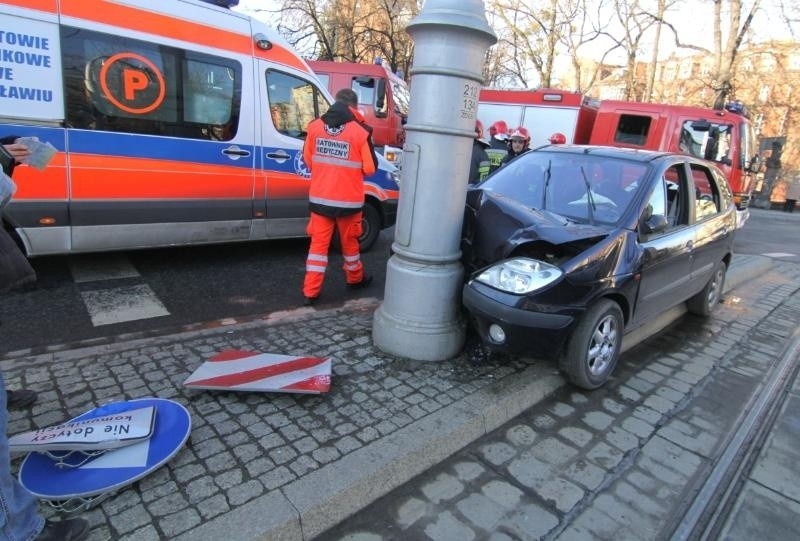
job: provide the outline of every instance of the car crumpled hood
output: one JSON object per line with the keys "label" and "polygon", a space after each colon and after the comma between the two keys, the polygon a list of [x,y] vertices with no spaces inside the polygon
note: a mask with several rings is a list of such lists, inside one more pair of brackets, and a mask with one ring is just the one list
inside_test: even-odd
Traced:
{"label": "car crumpled hood", "polygon": [[609,235],[610,230],[607,226],[573,223],[557,214],[529,208],[507,197],[477,189],[481,196],[473,193],[471,199],[474,203],[475,214],[472,229],[471,259],[493,262],[507,258],[516,247],[527,242],[539,240],[558,245],[595,238],[599,241]]}

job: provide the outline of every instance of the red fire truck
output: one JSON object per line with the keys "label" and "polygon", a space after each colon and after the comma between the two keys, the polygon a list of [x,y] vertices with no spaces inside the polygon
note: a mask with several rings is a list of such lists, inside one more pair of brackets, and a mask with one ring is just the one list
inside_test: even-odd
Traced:
{"label": "red fire truck", "polygon": [[509,126],[523,126],[529,130],[532,145],[546,144],[555,132],[563,134],[567,142],[681,152],[713,161],[726,174],[738,207],[743,210],[747,207],[754,187],[754,177],[760,166],[754,132],[744,107],[740,102],[731,102],[722,110],[699,107],[607,100],[594,100],[582,94],[553,89],[521,90],[482,89],[479,100],[478,117],[486,126],[503,119]]}
{"label": "red fire truck", "polygon": [[332,94],[343,88],[352,88],[359,97],[359,108],[364,115],[367,123],[373,127],[373,139],[375,144],[388,160],[397,164],[405,137],[404,126],[407,120],[410,95],[409,89],[404,80],[393,73],[381,63],[368,64],[326,61],[308,61],[309,66]]}

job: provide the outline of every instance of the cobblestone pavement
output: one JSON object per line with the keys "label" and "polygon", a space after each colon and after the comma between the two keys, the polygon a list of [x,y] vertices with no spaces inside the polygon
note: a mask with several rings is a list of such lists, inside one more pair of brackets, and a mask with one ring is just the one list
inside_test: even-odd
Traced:
{"label": "cobblestone pavement", "polygon": [[[175,400],[188,408],[193,424],[188,444],[168,464],[86,513],[92,525],[90,540],[202,540],[270,538],[301,539],[311,537],[443,459],[531,405],[563,383],[551,366],[543,367],[531,361],[500,359],[479,366],[463,358],[437,364],[400,361],[378,353],[371,345],[371,325],[376,299],[320,312],[309,308],[270,316],[268,320],[175,335],[38,355],[20,351],[0,359],[8,388],[29,387],[39,392],[39,402],[29,411],[10,411],[9,435],[57,424],[104,403],[153,396]],[[201,362],[226,349],[331,357],[333,361],[332,389],[326,395],[301,395],[215,392],[186,389],[181,384]],[[47,517],[56,513],[43,506]]]}
{"label": "cobblestone pavement", "polygon": [[[372,346],[371,327],[376,298],[326,310],[298,309],[244,323],[232,321],[169,336],[138,338],[74,349],[54,346],[46,350],[13,352],[0,357],[0,366],[9,388],[26,387],[39,391],[39,401],[31,410],[10,412],[9,434],[53,425],[109,402],[154,396],[175,400],[188,408],[193,424],[188,443],[169,463],[85,513],[92,525],[90,541],[311,539],[524,412],[564,385],[554,363],[498,356],[479,363],[467,357],[436,363],[404,361],[382,354]],[[519,498],[534,514],[512,514],[522,532],[535,516],[536,529],[555,520],[549,531],[560,528],[562,518],[584,509],[588,496],[618,476],[618,468],[632,459],[634,450],[684,402],[686,395],[770,313],[769,301],[778,304],[783,293],[773,286],[752,312],[732,303],[703,328],[693,320],[684,320],[695,334],[690,344],[704,352],[686,363],[668,334],[631,356],[606,394],[567,393],[532,420],[481,443],[480,460],[467,461],[464,472],[433,484],[431,501],[447,504],[459,493],[469,494],[469,482],[490,474],[505,506]],[[183,388],[183,381],[204,361],[227,349],[333,358],[332,391],[323,395],[212,392]],[[490,527],[492,508],[476,496],[462,505],[480,507],[480,525],[464,522],[461,513],[444,512],[431,525],[441,531]],[[410,528],[422,527],[424,517],[412,521],[418,504],[412,501],[402,512]],[[735,259],[731,270],[764,268],[756,258]],[[508,488],[501,475],[504,468],[521,479]],[[666,439],[652,444],[655,457],[668,444]],[[660,361],[649,362],[662,351],[676,351]],[[649,371],[639,373],[636,365],[648,362]],[[659,376],[673,383],[655,388]],[[570,429],[574,419],[582,419],[581,429]],[[688,464],[680,473],[689,476],[694,472]],[[769,355],[763,354],[756,360],[768,365]],[[579,461],[584,450],[593,454]],[[555,468],[550,460],[564,460]],[[44,507],[47,517],[57,513]],[[571,477],[559,473],[565,467]]]}
{"label": "cobblestone pavement", "polygon": [[[610,539],[641,540],[668,538],[750,404],[759,391],[800,322],[800,266],[783,262],[747,285],[728,293],[725,302],[709,321],[687,315],[665,331],[625,353],[613,381],[594,393],[564,387],[557,393],[317,538],[321,541],[339,540],[364,541],[397,539],[466,540]],[[752,536],[736,534],[736,523],[726,533],[736,539],[800,539],[800,499],[790,480],[797,480],[796,468],[798,428],[791,424],[800,418],[800,403],[795,395],[778,426],[780,434],[772,438],[767,455],[745,488],[748,503],[756,502],[747,525]]]}

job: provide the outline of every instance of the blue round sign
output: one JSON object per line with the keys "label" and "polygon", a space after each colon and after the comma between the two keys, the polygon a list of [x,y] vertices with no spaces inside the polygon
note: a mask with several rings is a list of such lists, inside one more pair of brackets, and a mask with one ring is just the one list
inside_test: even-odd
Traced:
{"label": "blue round sign", "polygon": [[136,481],[160,467],[176,454],[187,440],[191,429],[191,421],[189,413],[184,406],[171,400],[156,398],[143,398],[101,406],[69,421],[73,422],[111,415],[117,415],[123,412],[151,406],[155,406],[155,423],[152,437],[147,440],[113,450],[88,460],[85,454],[73,453],[61,458],[66,467],[42,453],[28,453],[19,470],[19,482],[37,497],[47,500],[68,500],[74,498],[83,498],[111,493]]}

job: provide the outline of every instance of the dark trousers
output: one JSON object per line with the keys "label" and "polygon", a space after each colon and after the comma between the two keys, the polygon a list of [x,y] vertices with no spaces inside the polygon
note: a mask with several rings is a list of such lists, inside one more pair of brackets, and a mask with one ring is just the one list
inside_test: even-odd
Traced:
{"label": "dark trousers", "polygon": [[35,272],[24,255],[14,241],[2,227],[0,223],[0,293],[3,293],[15,287],[21,286],[26,283],[35,281],[36,277]]}
{"label": "dark trousers", "polygon": [[794,212],[794,210],[797,200],[795,199],[786,199],[783,207],[783,211],[788,212]]}

